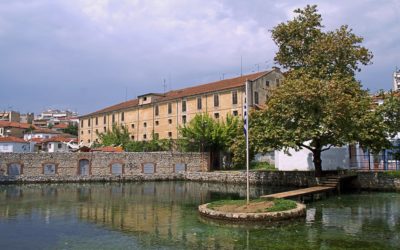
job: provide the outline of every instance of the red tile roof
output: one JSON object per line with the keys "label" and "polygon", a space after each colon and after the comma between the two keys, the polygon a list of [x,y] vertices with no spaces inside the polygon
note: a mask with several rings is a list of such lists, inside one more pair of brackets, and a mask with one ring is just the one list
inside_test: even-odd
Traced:
{"label": "red tile roof", "polygon": [[[152,94],[155,95],[160,95],[156,102],[161,102],[184,97],[197,95],[216,91],[220,91],[234,88],[241,87],[245,85],[246,80],[250,80],[253,81],[259,78],[272,72],[273,70],[268,71],[260,72],[229,79],[222,80],[205,84],[199,85],[178,90],[174,90],[166,93],[164,95],[160,94]],[[128,101],[117,104],[82,116],[80,118],[86,117],[119,110],[135,107],[139,104],[139,99],[134,99]]]}
{"label": "red tile roof", "polygon": [[38,128],[29,133],[36,134],[61,134],[61,132],[52,130],[53,129],[45,128]]}
{"label": "red tile roof", "polygon": [[54,142],[77,142],[77,139],[75,138],[69,138],[57,136],[55,137],[45,139],[42,141],[43,143]]}
{"label": "red tile roof", "polygon": [[61,123],[56,125],[55,125],[51,128],[58,129],[64,129],[68,128],[68,124]]}
{"label": "red tile roof", "polygon": [[0,137],[0,143],[3,142],[7,142],[22,143],[29,143],[21,138],[13,137],[14,136],[9,136],[7,137]]}
{"label": "red tile roof", "polygon": [[0,121],[0,127],[11,127],[16,128],[28,129],[31,127],[37,128],[34,125],[26,123],[13,122],[5,121]]}
{"label": "red tile roof", "polygon": [[89,150],[94,152],[98,151],[103,152],[123,152],[125,151],[121,148],[123,147],[114,147],[110,146],[106,146],[104,147],[96,148]]}

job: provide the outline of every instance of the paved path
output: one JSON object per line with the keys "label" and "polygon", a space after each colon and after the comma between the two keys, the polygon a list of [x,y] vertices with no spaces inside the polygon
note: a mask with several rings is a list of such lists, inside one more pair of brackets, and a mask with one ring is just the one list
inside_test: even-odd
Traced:
{"label": "paved path", "polygon": [[316,187],[312,187],[290,191],[278,193],[267,195],[262,196],[259,198],[286,198],[295,197],[313,194],[318,193],[326,192],[332,190],[336,189],[335,187],[323,186],[314,186]]}

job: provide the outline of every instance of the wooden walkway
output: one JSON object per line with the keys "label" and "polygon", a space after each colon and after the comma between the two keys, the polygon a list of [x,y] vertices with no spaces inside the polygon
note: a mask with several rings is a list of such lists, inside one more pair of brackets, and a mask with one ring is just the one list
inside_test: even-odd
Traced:
{"label": "wooden walkway", "polygon": [[262,196],[259,198],[288,198],[297,197],[314,194],[317,193],[322,193],[335,190],[336,188],[337,187],[323,186],[314,186],[316,187],[312,187],[301,189],[290,191],[278,193],[267,195]]}

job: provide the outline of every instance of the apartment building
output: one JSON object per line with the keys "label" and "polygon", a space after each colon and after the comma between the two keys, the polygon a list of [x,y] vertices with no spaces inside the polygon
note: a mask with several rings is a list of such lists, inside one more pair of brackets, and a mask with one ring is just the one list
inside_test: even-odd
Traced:
{"label": "apartment building", "polygon": [[274,67],[272,70],[245,75],[238,77],[171,91],[164,94],[154,93],[150,93],[138,96],[138,98],[117,104],[79,117],[79,140],[86,145],[98,140],[97,132],[103,133],[112,128],[113,124],[121,125],[127,127],[132,140],[140,141],[152,139],[153,135],[160,139],[177,139],[179,135],[179,128],[188,122],[199,113],[206,113],[217,119],[224,119],[229,114],[236,116],[242,116],[246,81],[248,81],[248,102],[250,107],[264,104],[270,94],[270,90],[278,86],[284,77],[278,68]]}

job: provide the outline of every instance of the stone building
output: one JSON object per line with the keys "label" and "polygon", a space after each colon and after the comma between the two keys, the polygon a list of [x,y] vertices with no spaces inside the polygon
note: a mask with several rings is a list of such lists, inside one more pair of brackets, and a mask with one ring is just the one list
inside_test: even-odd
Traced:
{"label": "stone building", "polygon": [[98,140],[97,133],[103,133],[112,128],[112,124],[121,125],[127,127],[132,140],[140,141],[152,139],[153,134],[156,138],[164,139],[177,139],[179,135],[178,132],[179,127],[190,121],[197,114],[205,112],[216,119],[224,119],[229,114],[236,116],[242,116],[245,93],[245,82],[249,82],[248,87],[249,98],[248,102],[250,107],[264,104],[269,96],[271,89],[279,85],[284,77],[278,67],[268,71],[255,73],[238,77],[182,89],[170,91],[164,94],[154,93],[150,93],[138,96],[138,98],[117,104],[80,117],[79,134],[79,140],[87,145]]}
{"label": "stone building", "polygon": [[400,90],[400,68],[399,70],[395,69],[397,70],[393,73],[393,91],[397,91]]}

